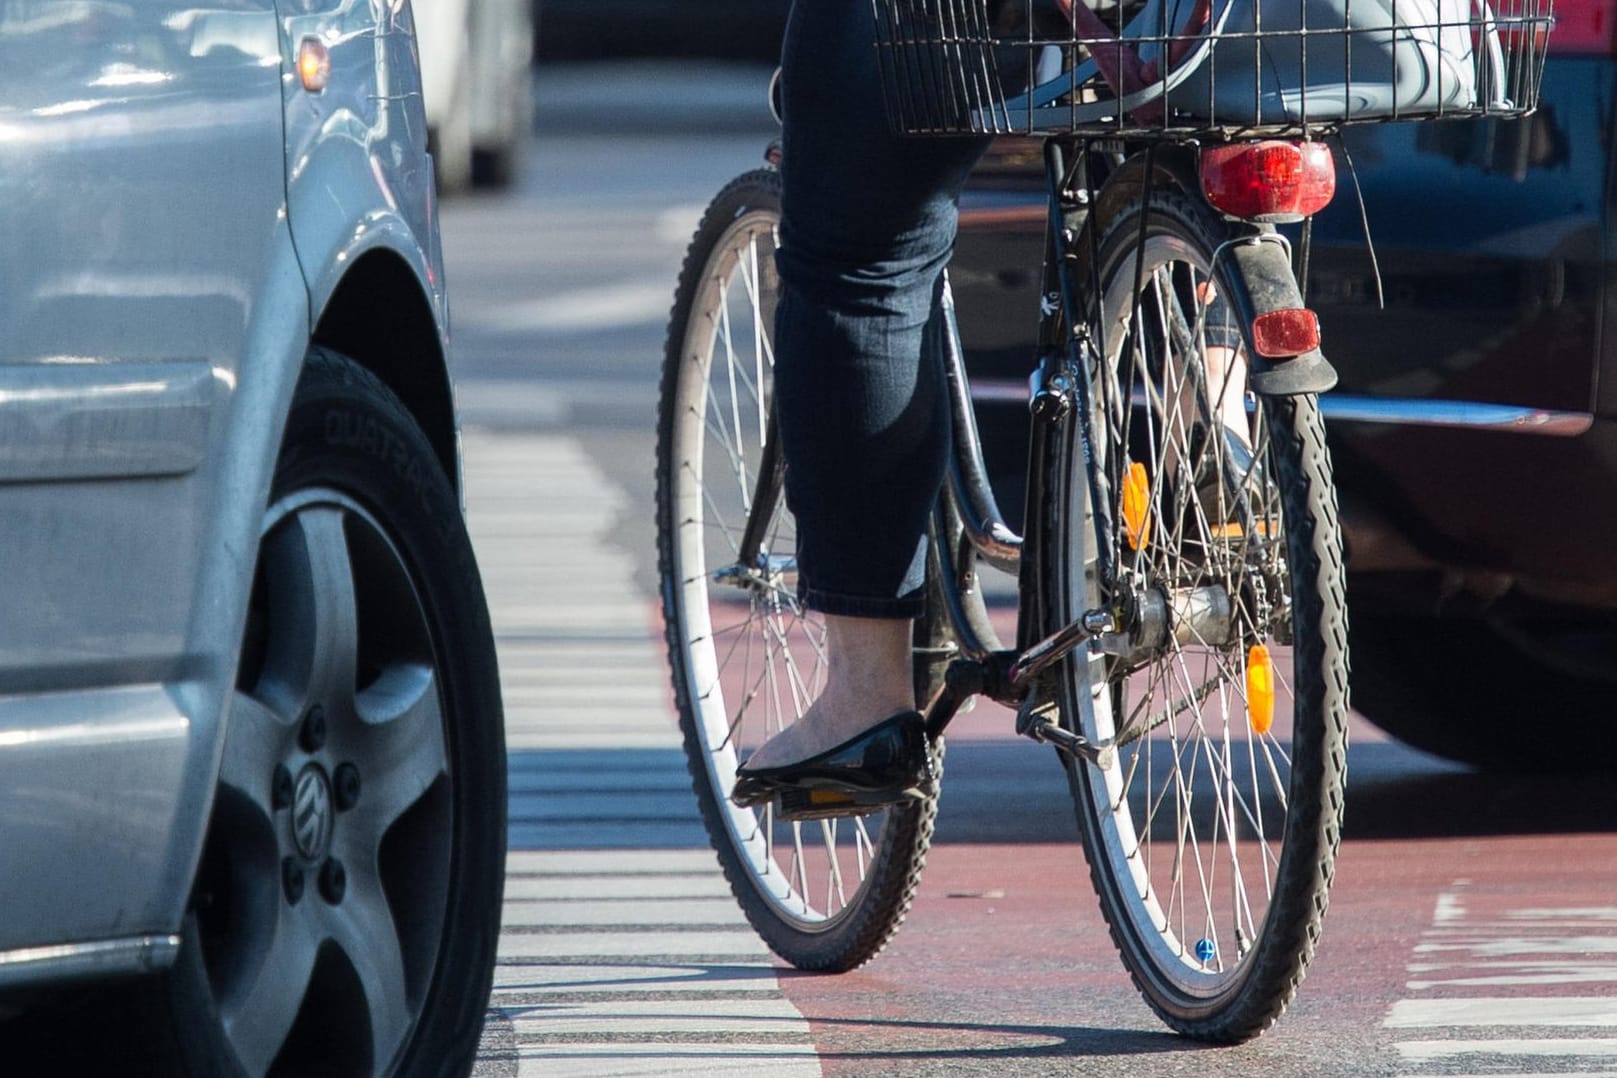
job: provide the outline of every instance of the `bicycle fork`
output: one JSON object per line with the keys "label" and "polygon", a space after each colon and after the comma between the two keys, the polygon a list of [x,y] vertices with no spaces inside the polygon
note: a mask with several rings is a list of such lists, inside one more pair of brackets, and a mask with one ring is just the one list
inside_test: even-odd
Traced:
{"label": "bicycle fork", "polygon": [[[1031,415],[1024,537],[1012,537],[1000,518],[987,482],[963,370],[963,360],[951,297],[945,292],[946,345],[956,450],[937,533],[941,589],[962,655],[952,660],[926,711],[928,733],[938,737],[968,698],[981,694],[1018,709],[1017,731],[1082,760],[1104,764],[1110,759],[1111,743],[1096,744],[1062,727],[1050,716],[1055,695],[1047,681],[1059,663],[1081,645],[1117,629],[1113,612],[1095,609],[1046,637],[1038,635],[1050,623],[1045,610],[1051,564],[1045,515],[1056,492],[1049,490],[1051,454],[1060,450],[1075,418],[1087,461],[1091,434],[1075,401],[1083,397],[1077,358],[1087,343],[1065,327],[1086,323],[1072,314],[1077,290],[1069,279],[1067,248],[1082,231],[1087,197],[1060,197],[1070,184],[1058,150],[1047,153],[1052,213],[1047,233],[1039,340],[1040,361],[1031,379]],[[978,551],[1003,568],[1014,568],[1018,576],[1019,610],[1016,649],[994,648],[964,594],[974,586],[972,562]],[[958,551],[948,550],[943,538],[962,534]]]}

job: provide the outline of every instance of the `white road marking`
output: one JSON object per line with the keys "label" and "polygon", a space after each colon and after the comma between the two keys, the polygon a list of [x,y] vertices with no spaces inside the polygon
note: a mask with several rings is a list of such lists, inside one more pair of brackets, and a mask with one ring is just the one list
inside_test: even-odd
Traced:
{"label": "white road marking", "polygon": [[1465,911],[1458,894],[1454,892],[1446,892],[1439,895],[1434,916],[1434,924],[1439,926],[1464,919]]}
{"label": "white road marking", "polygon": [[[1607,1069],[1595,1070],[1579,1070],[1574,1071],[1548,1072],[1543,1071],[1523,1072],[1497,1072],[1460,1074],[1445,1072],[1445,1078],[1564,1078],[1567,1074],[1575,1075],[1579,1078],[1617,1078],[1617,1071]],[[1417,1078],[1413,1075],[1404,1075],[1399,1078]]]}
{"label": "white road marking", "polygon": [[[1596,963],[1554,962],[1491,962],[1487,968],[1491,970],[1514,969],[1518,972],[1504,972],[1478,976],[1430,977],[1410,980],[1406,986],[1411,990],[1418,991],[1444,987],[1494,987],[1562,984],[1584,984],[1617,982],[1617,965]],[[1407,969],[1412,973],[1437,973],[1448,969],[1469,970],[1475,968],[1469,964],[1411,964]]]}
{"label": "white road marking", "polygon": [[[1541,1071],[1518,1071],[1518,1078],[1612,1072],[1588,1069],[1590,1060],[1617,1059],[1617,1037],[1493,1036],[1495,1032],[1581,1030],[1617,1032],[1617,998],[1574,994],[1542,995],[1543,990],[1617,982],[1617,964],[1602,959],[1617,951],[1617,909],[1604,906],[1501,908],[1499,899],[1465,879],[1438,897],[1432,923],[1414,950],[1418,958],[1408,964],[1410,998],[1396,1001],[1384,1016],[1384,1029],[1453,1031],[1448,1039],[1395,1041],[1394,1049],[1407,1066],[1436,1068],[1411,1072],[1406,1078],[1427,1073],[1449,1073],[1454,1062],[1469,1059],[1490,1076],[1523,1066],[1525,1060],[1560,1060]],[[1539,995],[1501,995],[1500,990],[1531,986]]]}
{"label": "white road marking", "polygon": [[1617,954],[1617,936],[1512,936],[1506,937],[1483,936],[1472,938],[1423,943],[1414,948],[1417,954],[1437,954],[1449,952],[1468,952],[1478,958],[1484,958],[1536,954],[1567,954],[1572,955]]}
{"label": "white road marking", "polygon": [[1581,1039],[1550,1039],[1437,1040],[1400,1042],[1396,1047],[1403,1058],[1410,1062],[1430,1062],[1477,1055],[1546,1057],[1561,1056],[1572,1058],[1617,1058],[1617,1038]]}
{"label": "white road marking", "polygon": [[808,1024],[781,991],[770,956],[735,904],[700,825],[665,679],[663,648],[648,599],[632,583],[633,558],[612,546],[613,529],[629,502],[571,438],[466,431],[464,438],[467,511],[499,647],[510,757],[511,846],[499,963],[477,1075],[496,1073],[571,1078],[599,1075],[819,1075],[820,1069]]}
{"label": "white road marking", "polygon": [[517,1078],[548,1078],[560,1074],[584,1078],[597,1075],[606,1078],[664,1078],[673,1074],[709,1075],[742,1075],[752,1078],[759,1075],[820,1074],[812,1049],[802,1045],[761,1043],[743,1044],[729,1042],[618,1046],[604,1051],[592,1042],[570,1043],[560,1040],[535,1049],[524,1049],[518,1060]]}
{"label": "white road marking", "polygon": [[617,331],[629,326],[666,324],[673,301],[674,282],[660,277],[656,280],[620,282],[514,302],[491,303],[457,299],[452,318],[458,327],[536,336],[594,331]]}
{"label": "white road marking", "polygon": [[1383,1024],[1387,1028],[1479,1026],[1518,1026],[1573,1027],[1617,1026],[1617,998],[1552,996],[1548,997],[1471,997],[1455,999],[1406,999],[1395,1002]]}
{"label": "white road marking", "polygon": [[671,207],[658,214],[654,228],[655,235],[661,241],[683,247],[689,244],[706,209],[705,204],[693,203]]}

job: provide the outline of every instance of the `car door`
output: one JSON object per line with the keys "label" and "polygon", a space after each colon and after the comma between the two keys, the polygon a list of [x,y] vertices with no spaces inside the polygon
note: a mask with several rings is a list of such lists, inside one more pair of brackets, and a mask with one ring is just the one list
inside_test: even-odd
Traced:
{"label": "car door", "polygon": [[[186,885],[201,819],[179,793],[191,753],[211,753],[211,741],[191,736],[209,711],[186,686],[227,681],[235,643],[196,631],[205,610],[227,606],[199,583],[222,556],[251,568],[252,548],[221,552],[210,528],[238,463],[221,452],[241,367],[267,329],[307,339],[307,304],[285,224],[280,45],[272,0],[205,0],[184,4],[145,0],[0,0],[0,316],[0,554],[6,597],[0,623],[0,862],[0,953],[62,940],[89,940],[162,928]],[[273,278],[296,286],[278,311],[262,301]],[[96,865],[93,888],[71,865]]]}
{"label": "car door", "polygon": [[6,550],[7,617],[0,619],[0,683],[49,664],[67,684],[104,678],[94,669],[109,662],[172,663],[182,649],[203,510],[195,481],[242,359],[283,200],[279,43],[271,0],[217,0],[208,5],[99,0],[7,0],[0,4],[0,61],[9,73],[0,85],[0,451],[0,549]]}

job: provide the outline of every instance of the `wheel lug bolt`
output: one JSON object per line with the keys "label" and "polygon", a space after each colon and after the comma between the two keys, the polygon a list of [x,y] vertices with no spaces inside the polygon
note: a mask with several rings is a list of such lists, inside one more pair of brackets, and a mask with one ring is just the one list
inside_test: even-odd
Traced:
{"label": "wheel lug bolt", "polygon": [[350,763],[344,763],[337,768],[334,775],[335,798],[337,809],[341,811],[348,811],[356,805],[359,798],[361,786],[360,777],[357,767]]}
{"label": "wheel lug bolt", "polygon": [[287,901],[292,905],[296,905],[302,898],[305,884],[304,873],[302,869],[292,857],[283,858],[282,869],[283,887]]}
{"label": "wheel lug bolt", "polygon": [[300,733],[300,743],[306,752],[314,753],[324,746],[327,735],[326,720],[322,706],[314,705],[306,714]]}
{"label": "wheel lug bolt", "polygon": [[319,888],[322,896],[329,904],[337,904],[342,901],[346,890],[346,872],[341,862],[335,858],[328,858],[322,866],[319,875]]}
{"label": "wheel lug bolt", "polygon": [[275,767],[272,779],[272,807],[276,810],[281,810],[287,808],[291,805],[294,794],[293,778],[289,769],[284,764],[280,764]]}

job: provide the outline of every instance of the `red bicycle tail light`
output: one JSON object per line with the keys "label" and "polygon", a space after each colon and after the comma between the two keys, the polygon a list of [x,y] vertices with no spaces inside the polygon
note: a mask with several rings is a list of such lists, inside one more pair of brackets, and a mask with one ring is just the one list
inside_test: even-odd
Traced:
{"label": "red bicycle tail light", "polygon": [[1214,146],[1202,149],[1200,170],[1203,194],[1215,208],[1235,218],[1266,223],[1295,222],[1316,213],[1331,201],[1335,190],[1334,162],[1327,146],[1319,142],[1271,141]]}
{"label": "red bicycle tail light", "polygon": [[1253,348],[1257,354],[1266,358],[1288,358],[1302,355],[1319,347],[1320,342],[1319,321],[1314,312],[1305,308],[1291,308],[1271,311],[1258,315],[1253,322]]}

